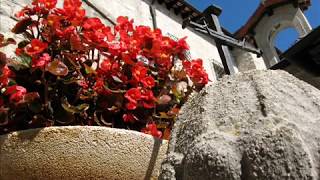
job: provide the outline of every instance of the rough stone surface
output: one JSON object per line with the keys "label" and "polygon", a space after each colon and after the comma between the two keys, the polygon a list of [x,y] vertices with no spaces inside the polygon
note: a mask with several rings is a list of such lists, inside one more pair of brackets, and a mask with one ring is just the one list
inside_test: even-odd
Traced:
{"label": "rough stone surface", "polygon": [[29,179],[110,179],[126,180],[127,179],[150,179],[158,176],[161,162],[164,157],[167,150],[167,141],[161,141],[150,136],[137,132],[115,129],[99,127],[54,127],[16,132],[6,135],[0,136],[0,180]]}
{"label": "rough stone surface", "polygon": [[162,164],[160,179],[193,179],[198,180],[203,179],[226,180],[282,180],[287,179],[294,180],[319,180],[320,120],[320,91],[312,86],[299,80],[283,71],[251,71],[240,75],[224,77],[217,83],[205,89],[191,98],[185,105],[174,127],[167,157]]}

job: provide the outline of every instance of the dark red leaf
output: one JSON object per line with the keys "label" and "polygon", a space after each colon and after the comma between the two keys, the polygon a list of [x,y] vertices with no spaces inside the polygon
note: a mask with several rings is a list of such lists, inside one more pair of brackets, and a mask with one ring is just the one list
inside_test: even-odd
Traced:
{"label": "dark red leaf", "polygon": [[31,42],[27,40],[24,40],[18,43],[18,48],[23,48],[29,44]]}
{"label": "dark red leaf", "polygon": [[6,54],[5,54],[1,52],[0,53],[0,70],[2,70],[2,68],[6,65],[7,61],[7,59]]}
{"label": "dark red leaf", "polygon": [[0,108],[0,126],[2,126],[7,125],[9,121],[8,114],[8,109],[4,108]]}
{"label": "dark red leaf", "polygon": [[72,50],[83,51],[85,48],[81,41],[81,40],[78,34],[71,34],[70,38],[70,42],[71,48]]}
{"label": "dark red leaf", "polygon": [[11,44],[16,45],[16,41],[12,38],[8,38],[7,41],[8,44]]}
{"label": "dark red leaf", "polygon": [[53,61],[47,64],[46,69],[49,72],[54,75],[59,76],[66,76],[68,73],[68,67],[61,61],[56,59],[56,60]]}
{"label": "dark red leaf", "polygon": [[30,92],[32,93],[27,93],[24,97],[24,101],[27,102],[32,102],[38,99],[40,99],[40,95],[36,92]]}
{"label": "dark red leaf", "polygon": [[32,23],[32,19],[30,18],[27,18],[20,20],[14,27],[11,31],[16,34],[20,34],[26,31],[29,25],[30,26]]}
{"label": "dark red leaf", "polygon": [[161,104],[167,104],[171,101],[171,97],[168,95],[163,95],[158,98],[158,103]]}
{"label": "dark red leaf", "polygon": [[0,33],[0,45],[4,40],[4,35]]}

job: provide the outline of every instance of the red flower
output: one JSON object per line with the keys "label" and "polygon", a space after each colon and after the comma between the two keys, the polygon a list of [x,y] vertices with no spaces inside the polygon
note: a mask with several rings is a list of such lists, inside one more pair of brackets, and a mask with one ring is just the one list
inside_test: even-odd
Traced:
{"label": "red flower", "polygon": [[83,20],[85,16],[86,12],[84,9],[81,9],[79,8],[75,10],[74,13],[73,19],[72,22],[73,25],[80,25],[80,24]]}
{"label": "red flower", "polygon": [[0,88],[4,86],[7,86],[9,82],[9,77],[12,77],[14,75],[12,71],[7,67],[9,66],[4,66],[2,70],[2,72],[0,72]]}
{"label": "red flower", "polygon": [[84,89],[88,89],[89,87],[88,83],[84,80],[79,80],[78,83],[79,87],[80,86]]}
{"label": "red flower", "polygon": [[60,25],[60,21],[62,18],[63,17],[53,14],[49,14],[47,18],[44,22],[45,23],[49,25],[49,26],[53,26],[58,27]]}
{"label": "red flower", "polygon": [[189,45],[187,44],[186,39],[188,37],[184,37],[184,38],[178,40],[177,45],[179,46],[176,47],[179,52],[181,51],[188,50],[189,49]]}
{"label": "red flower", "polygon": [[137,103],[137,101],[141,99],[141,94],[140,89],[136,88],[132,88],[130,89],[126,92],[125,97],[126,98],[131,102],[133,103]]}
{"label": "red flower", "polygon": [[36,55],[44,51],[48,46],[48,44],[41,41],[37,39],[33,39],[31,42],[31,44],[29,44],[26,48],[26,53],[30,55],[31,56]]}
{"label": "red flower", "polygon": [[64,0],[63,9],[68,13],[74,14],[72,13],[74,13],[76,9],[80,8],[82,3],[81,0]]}
{"label": "red flower", "polygon": [[118,23],[115,28],[115,30],[120,31],[131,31],[129,32],[133,31],[134,27],[133,29],[133,20],[131,20],[129,21],[128,17],[120,16],[117,19],[117,23]]}
{"label": "red flower", "polygon": [[20,48],[16,48],[15,53],[18,57],[19,56],[22,55],[23,51],[24,50]]}
{"label": "red flower", "polygon": [[10,95],[10,101],[17,102],[18,102],[23,99],[23,98],[26,93],[27,92],[25,88],[21,86],[14,85],[9,87],[8,87],[5,92],[5,95]]}
{"label": "red flower", "polygon": [[135,123],[133,122],[137,121],[137,117],[132,114],[128,113],[130,114],[125,114],[123,115],[123,119],[125,123]]}
{"label": "red flower", "polygon": [[137,65],[133,67],[132,72],[132,74],[135,79],[135,80],[140,81],[145,77],[146,77],[147,73],[147,68],[142,65],[140,64],[142,63],[137,63]]}
{"label": "red flower", "polygon": [[113,42],[115,41],[108,43],[108,49],[111,55],[112,54],[114,56],[119,56],[121,53],[126,52],[128,47],[127,44],[122,41],[118,42]]}
{"label": "red flower", "polygon": [[145,129],[144,127],[142,130],[143,133],[148,134],[149,134],[155,137],[160,138],[162,137],[162,133],[160,130],[159,132],[156,125],[153,121],[152,123],[147,124]]}
{"label": "red flower", "polygon": [[47,53],[45,53],[39,58],[34,57],[32,60],[32,67],[37,68],[42,68],[46,66],[50,61],[51,60],[51,56]]}
{"label": "red flower", "polygon": [[135,110],[137,107],[137,103],[131,102],[130,102],[126,104],[126,108],[129,110]]}
{"label": "red flower", "polygon": [[187,73],[191,79],[195,84],[204,85],[208,83],[209,79],[208,80],[208,75],[205,71],[203,67],[203,64],[202,59],[197,59],[190,62],[191,61],[184,61],[183,64],[184,68],[186,69]]}
{"label": "red flower", "polygon": [[159,67],[167,71],[171,69],[172,65],[172,62],[171,55],[166,53],[160,53],[162,54],[157,54],[157,58],[158,57],[156,62]]}
{"label": "red flower", "polygon": [[106,36],[108,41],[110,42],[114,40],[115,38],[114,34],[112,32],[110,27],[106,26],[101,29],[102,33]]}
{"label": "red flower", "polygon": [[153,88],[155,85],[155,81],[153,77],[149,76],[145,77],[141,80],[141,83],[145,86],[143,87],[149,88]]}
{"label": "red flower", "polygon": [[111,70],[112,64],[112,63],[109,58],[105,58],[107,59],[103,59],[105,60],[101,63],[100,68],[102,71],[107,72]]}
{"label": "red flower", "polygon": [[[57,4],[57,0],[38,0],[38,4],[39,3],[45,6],[45,8],[49,9],[53,9],[56,5]],[[34,2],[36,2],[35,0]]]}
{"label": "red flower", "polygon": [[104,79],[100,78],[98,78],[97,77],[96,82],[93,88],[96,92],[101,93],[103,93],[105,89]]}
{"label": "red flower", "polygon": [[141,96],[143,100],[143,102],[142,103],[144,108],[151,109],[155,107],[155,103],[157,99],[154,96],[153,92],[150,90],[143,90],[142,92],[142,96]]}
{"label": "red flower", "polygon": [[89,18],[83,23],[82,27],[87,30],[91,29],[92,30],[97,30],[102,27],[104,26],[99,18]]}

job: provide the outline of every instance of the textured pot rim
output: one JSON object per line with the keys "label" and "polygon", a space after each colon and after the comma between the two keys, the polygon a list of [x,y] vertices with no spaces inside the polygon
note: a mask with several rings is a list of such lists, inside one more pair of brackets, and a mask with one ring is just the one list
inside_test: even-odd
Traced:
{"label": "textured pot rim", "polygon": [[85,126],[77,125],[75,126],[53,126],[38,128],[34,128],[22,130],[14,131],[4,134],[0,135],[0,137],[4,137],[13,134],[21,134],[25,133],[38,131],[39,132],[44,131],[48,131],[58,129],[67,129],[65,130],[72,129],[90,129],[103,130],[115,133],[125,134],[129,134],[127,133],[137,136],[142,136],[140,137],[150,138],[154,140],[166,141],[170,141],[168,140],[167,140],[155,137],[151,135],[143,133],[138,131],[123,129],[117,128],[113,128],[101,126]]}

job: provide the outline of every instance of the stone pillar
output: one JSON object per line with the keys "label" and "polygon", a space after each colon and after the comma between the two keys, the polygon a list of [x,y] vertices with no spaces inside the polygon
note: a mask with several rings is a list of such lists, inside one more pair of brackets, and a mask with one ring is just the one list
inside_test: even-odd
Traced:
{"label": "stone pillar", "polygon": [[257,70],[262,70],[266,69],[266,67],[264,61],[262,57],[257,57],[257,55],[246,51],[244,51],[238,48],[234,48],[232,51],[232,53],[236,61],[239,72],[244,72],[250,70],[259,69]]}

